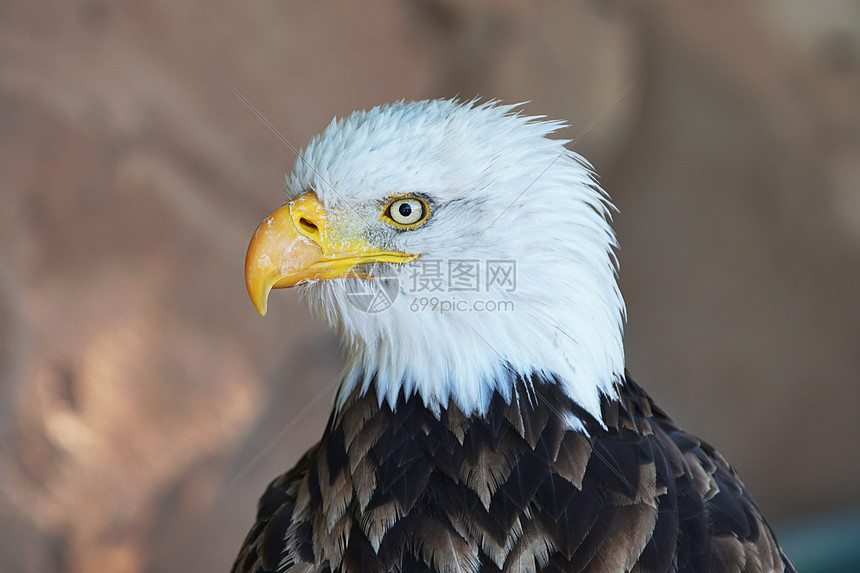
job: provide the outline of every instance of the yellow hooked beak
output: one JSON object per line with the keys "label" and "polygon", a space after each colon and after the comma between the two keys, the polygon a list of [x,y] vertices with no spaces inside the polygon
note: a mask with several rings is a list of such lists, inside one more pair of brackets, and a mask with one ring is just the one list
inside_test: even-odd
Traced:
{"label": "yellow hooked beak", "polygon": [[248,292],[255,307],[261,315],[266,315],[268,294],[272,288],[290,287],[304,281],[320,280],[348,276],[370,276],[351,272],[354,266],[361,263],[386,262],[404,263],[414,260],[418,255],[382,250],[368,244],[363,238],[340,236],[327,227],[327,214],[315,192],[309,191],[297,197],[269,214],[255,231],[248,248],[245,264],[245,275]]}

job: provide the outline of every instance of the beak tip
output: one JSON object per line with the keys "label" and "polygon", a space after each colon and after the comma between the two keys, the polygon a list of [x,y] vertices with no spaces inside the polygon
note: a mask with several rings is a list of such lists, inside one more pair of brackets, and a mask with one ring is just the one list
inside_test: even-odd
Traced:
{"label": "beak tip", "polygon": [[254,285],[248,284],[248,290],[251,301],[254,307],[261,316],[266,316],[267,312],[267,303],[268,295],[272,287],[266,288],[252,288],[259,285]]}
{"label": "beak tip", "polygon": [[255,308],[259,314],[263,317],[265,317],[267,313],[267,305],[264,303],[261,305],[254,304]]}

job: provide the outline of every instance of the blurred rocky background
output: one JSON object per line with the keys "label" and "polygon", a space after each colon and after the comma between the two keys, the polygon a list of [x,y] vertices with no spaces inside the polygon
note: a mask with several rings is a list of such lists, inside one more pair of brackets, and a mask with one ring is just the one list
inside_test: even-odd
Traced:
{"label": "blurred rocky background", "polygon": [[274,293],[266,321],[253,312],[242,281],[244,249],[259,219],[280,203],[283,178],[295,158],[297,149],[336,115],[401,98],[452,96],[528,101],[526,111],[568,120],[576,149],[592,161],[620,209],[621,279],[629,310],[628,367],[683,427],[708,438],[733,462],[778,530],[789,537],[796,523],[860,507],[860,2],[856,0],[593,1],[455,0],[287,1],[5,1],[0,4],[0,572],[115,573],[227,571],[252,519],[256,500],[270,479],[289,467],[322,432],[341,362],[335,341],[290,292]]}

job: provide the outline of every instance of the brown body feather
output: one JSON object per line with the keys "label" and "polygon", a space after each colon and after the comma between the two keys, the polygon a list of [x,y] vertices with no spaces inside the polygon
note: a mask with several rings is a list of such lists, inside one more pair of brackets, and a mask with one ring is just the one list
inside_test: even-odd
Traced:
{"label": "brown body feather", "polygon": [[[438,416],[425,408],[419,397],[401,398],[393,409],[379,403],[372,389],[366,396],[353,395],[331,419],[321,442],[312,448],[293,469],[273,481],[260,501],[257,520],[247,537],[234,566],[233,573],[290,572],[431,572],[448,573],[507,572],[642,571],[749,572],[794,570],[735,471],[711,446],[680,430],[631,379],[620,385],[618,400],[603,400],[602,414],[605,427],[565,396],[553,381],[516,379],[511,404],[495,394],[485,416],[466,417],[453,403]],[[574,415],[581,420],[586,432],[567,429],[564,421]]]}

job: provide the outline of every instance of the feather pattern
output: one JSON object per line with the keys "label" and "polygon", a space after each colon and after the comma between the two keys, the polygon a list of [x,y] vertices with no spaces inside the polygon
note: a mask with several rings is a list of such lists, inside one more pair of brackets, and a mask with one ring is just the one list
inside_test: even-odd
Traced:
{"label": "feather pattern", "polygon": [[[258,515],[234,566],[233,573],[294,572],[424,571],[436,573],[618,571],[795,571],[737,474],[711,446],[679,429],[628,376],[619,386],[616,398],[604,398],[601,407],[603,424],[586,414],[552,381],[535,376],[515,380],[515,391],[535,399],[508,403],[498,392],[492,397],[487,416],[466,416],[453,401],[437,413],[426,408],[419,396],[400,396],[393,409],[371,393],[354,392],[332,417],[320,443],[309,451],[292,470],[273,481],[260,501]],[[570,415],[580,416],[585,432],[570,428],[563,420]]]}

